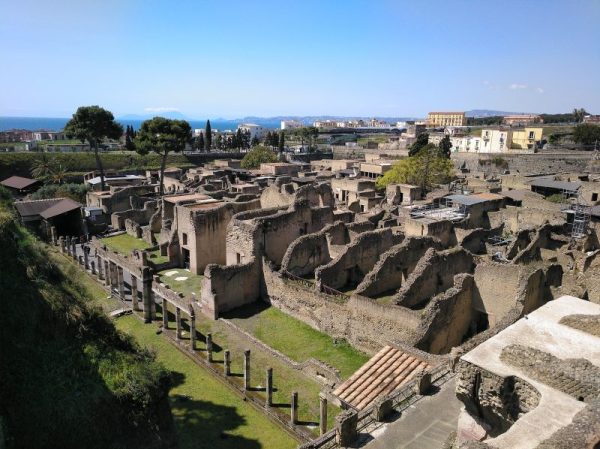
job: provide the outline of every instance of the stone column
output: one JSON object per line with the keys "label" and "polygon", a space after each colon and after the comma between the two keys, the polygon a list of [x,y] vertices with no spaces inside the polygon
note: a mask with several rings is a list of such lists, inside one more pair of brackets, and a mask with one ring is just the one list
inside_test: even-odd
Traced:
{"label": "stone column", "polygon": [[273,369],[271,368],[267,368],[266,371],[266,407],[270,407],[272,404],[273,382]]}
{"label": "stone column", "polygon": [[190,331],[190,349],[195,352],[196,346],[196,336],[195,319],[195,315],[192,309],[192,313],[190,313],[190,319],[189,323]]}
{"label": "stone column", "polygon": [[66,247],[64,238],[62,236],[58,238],[61,253],[64,254],[65,252],[65,247]]}
{"label": "stone column", "polygon": [[80,255],[76,257],[77,262],[78,260],[79,265],[84,266],[84,257],[81,255]]}
{"label": "stone column", "polygon": [[152,297],[152,278],[151,269],[148,267],[144,267],[142,271],[142,293],[144,312],[144,319],[146,323],[149,323],[156,318],[156,310],[153,298]]}
{"label": "stone column", "polygon": [[431,373],[422,372],[417,374],[416,378],[415,389],[415,394],[420,395],[424,395],[430,388],[432,384],[431,379]]}
{"label": "stone column", "polygon": [[231,364],[230,351],[225,349],[224,354],[224,375],[226,376],[230,376],[231,372]]}
{"label": "stone column", "polygon": [[181,310],[180,308],[176,306],[176,312],[175,316],[176,326],[176,339],[179,340],[181,339],[182,326],[181,325]]}
{"label": "stone column", "polygon": [[117,281],[119,296],[121,300],[125,300],[124,279],[124,272],[123,268],[117,265],[116,267]]}
{"label": "stone column", "polygon": [[250,355],[251,351],[249,350],[245,350],[244,353],[244,391],[248,391],[250,387]]}
{"label": "stone column", "polygon": [[89,247],[82,247],[83,251],[84,269],[87,270],[89,269]]}
{"label": "stone column", "polygon": [[71,239],[72,249],[72,256],[74,260],[77,260],[77,250],[76,246],[78,241],[78,239],[74,237]]}
{"label": "stone column", "polygon": [[168,309],[167,307],[168,303],[167,301],[163,296],[162,301],[162,313],[163,329],[168,329]]}
{"label": "stone column", "polygon": [[327,404],[328,406],[327,398],[324,396],[320,396],[320,430],[320,435],[323,435],[327,430]]}
{"label": "stone column", "polygon": [[207,333],[206,338],[206,354],[208,362],[212,362],[213,344],[212,338],[212,334],[211,333]]}
{"label": "stone column", "polygon": [[90,263],[91,274],[94,275],[96,275],[95,261],[92,260]]}
{"label": "stone column", "polygon": [[72,237],[68,236],[66,238],[66,247],[67,253],[70,257],[72,255],[72,251],[71,238]]}
{"label": "stone column", "polygon": [[51,241],[54,246],[57,242],[57,234],[55,226],[52,226],[50,227]]}
{"label": "stone column", "polygon": [[298,392],[292,392],[291,399],[290,421],[292,425],[296,424],[297,422],[298,400]]}
{"label": "stone column", "polygon": [[105,285],[110,287],[111,283],[111,278],[110,263],[108,260],[104,260],[105,283]]}
{"label": "stone column", "polygon": [[339,445],[343,447],[350,446],[358,437],[357,429],[358,417],[358,413],[353,410],[346,410],[336,416],[336,440]]}
{"label": "stone column", "polygon": [[131,288],[132,306],[132,310],[134,311],[138,311],[139,309],[138,300],[137,279],[132,273],[131,278]]}
{"label": "stone column", "polygon": [[104,279],[103,268],[103,262],[102,258],[98,255],[96,255],[96,260],[98,271],[98,278],[99,280],[103,280]]}

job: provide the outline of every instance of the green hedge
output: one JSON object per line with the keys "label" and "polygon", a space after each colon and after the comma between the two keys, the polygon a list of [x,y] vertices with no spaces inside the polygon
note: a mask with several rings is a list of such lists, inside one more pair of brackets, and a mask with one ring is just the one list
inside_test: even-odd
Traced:
{"label": "green hedge", "polygon": [[[120,152],[101,153],[102,164],[106,170],[128,170],[159,169],[161,160],[160,155],[154,153],[143,156],[136,153]],[[13,175],[31,177],[31,170],[40,154],[23,152],[21,153],[0,153],[0,180]],[[47,156],[73,173],[82,174],[96,169],[96,162],[93,152],[83,153],[43,153]],[[168,165],[175,165],[183,167],[193,165],[184,154],[171,154],[168,159]]]}

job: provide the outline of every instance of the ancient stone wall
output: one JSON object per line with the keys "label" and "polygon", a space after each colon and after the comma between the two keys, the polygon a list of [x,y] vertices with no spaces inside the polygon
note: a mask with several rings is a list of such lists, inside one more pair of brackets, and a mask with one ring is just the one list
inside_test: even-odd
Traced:
{"label": "ancient stone wall", "polygon": [[419,337],[415,347],[433,354],[446,354],[454,347],[460,345],[473,320],[473,312],[472,301],[474,285],[473,275],[468,274],[457,274],[454,279],[454,286],[433,298],[423,312],[421,322],[417,330]]}
{"label": "ancient stone wall", "polygon": [[288,248],[282,260],[281,269],[300,277],[312,275],[317,267],[328,263],[331,259],[328,248],[327,237],[324,231],[319,232],[302,236],[293,241]]}
{"label": "ancient stone wall", "polygon": [[218,318],[219,314],[256,301],[260,296],[261,274],[261,262],[255,258],[243,264],[229,266],[213,264],[207,265],[204,271],[204,278],[202,282],[201,301],[203,312],[214,319]]}
{"label": "ancient stone wall", "polygon": [[397,290],[413,271],[418,262],[429,248],[441,249],[439,242],[430,237],[415,237],[406,239],[402,244],[394,246],[380,256],[378,261],[373,268],[364,278],[357,288],[355,293],[369,297],[374,297],[392,291]]}
{"label": "ancient stone wall", "polygon": [[436,238],[446,247],[454,246],[457,243],[453,224],[450,220],[429,221],[421,219],[415,219],[407,216],[404,220],[404,231],[407,237],[415,237],[428,236]]}
{"label": "ancient stone wall", "polygon": [[431,247],[421,259],[394,299],[395,304],[411,308],[422,308],[434,296],[445,291],[454,284],[454,275],[462,273],[472,273],[475,266],[473,257],[462,248],[458,248],[437,252]]}
{"label": "ancient stone wall", "polygon": [[125,221],[128,219],[141,226],[147,225],[152,217],[157,211],[158,203],[157,201],[146,201],[141,209],[131,209],[111,214],[111,224],[114,229],[123,230],[125,229]]}
{"label": "ancient stone wall", "polygon": [[325,285],[332,288],[339,289],[348,285],[358,285],[379,259],[380,255],[396,244],[400,243],[403,239],[403,235],[394,235],[390,229],[384,229],[362,233],[358,236],[355,242],[347,246],[347,250],[329,263],[317,269],[315,275],[317,285]]}

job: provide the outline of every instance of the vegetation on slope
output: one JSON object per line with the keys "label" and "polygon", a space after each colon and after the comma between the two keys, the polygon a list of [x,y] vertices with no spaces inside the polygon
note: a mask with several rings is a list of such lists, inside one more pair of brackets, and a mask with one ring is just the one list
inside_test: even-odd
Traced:
{"label": "vegetation on slope", "polygon": [[149,351],[141,349],[130,337],[118,332],[101,311],[86,304],[86,289],[76,278],[66,277],[51,260],[45,247],[18,225],[11,212],[8,194],[0,190],[0,336],[0,423],[7,448],[82,448],[168,447],[174,443],[173,423],[167,399],[171,376]]}

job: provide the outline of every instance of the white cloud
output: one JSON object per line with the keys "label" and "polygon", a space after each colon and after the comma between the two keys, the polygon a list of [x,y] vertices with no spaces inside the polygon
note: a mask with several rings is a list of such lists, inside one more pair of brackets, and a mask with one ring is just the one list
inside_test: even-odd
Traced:
{"label": "white cloud", "polygon": [[541,94],[544,93],[544,89],[540,87],[538,87],[535,89],[537,93]]}
{"label": "white cloud", "polygon": [[170,112],[179,112],[179,108],[169,107],[148,107],[144,108],[144,111],[150,113]]}
{"label": "white cloud", "polygon": [[527,87],[527,85],[523,84],[514,83],[509,85],[509,89],[513,90],[522,89],[526,89]]}

